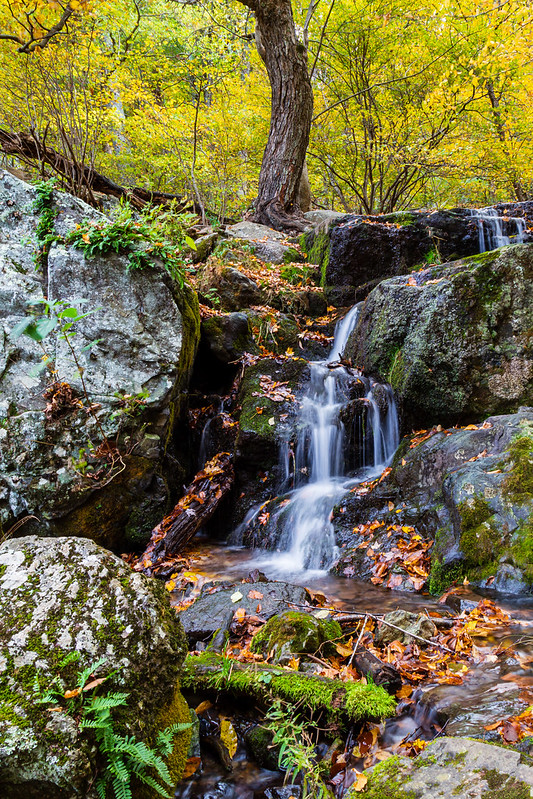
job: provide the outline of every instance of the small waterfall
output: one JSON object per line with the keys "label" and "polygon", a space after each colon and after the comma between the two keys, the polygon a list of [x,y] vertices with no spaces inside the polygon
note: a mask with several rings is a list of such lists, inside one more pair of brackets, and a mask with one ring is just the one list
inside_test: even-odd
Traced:
{"label": "small waterfall", "polygon": [[[268,519],[266,523],[270,539],[276,548],[278,554],[264,557],[256,564],[275,573],[327,569],[336,557],[335,537],[331,517],[333,509],[350,486],[379,474],[391,460],[399,442],[399,425],[392,389],[337,363],[357,322],[359,309],[356,305],[337,326],[331,353],[325,361],[310,363],[311,375],[308,391],[302,401],[298,426],[300,431],[294,457],[293,490],[267,506]],[[361,419],[366,407],[366,440],[362,446],[357,478],[349,478],[346,473],[347,431],[341,417],[342,411],[349,403],[360,404],[361,410],[355,421],[356,432],[362,428]],[[261,514],[264,520],[265,506],[252,513],[245,523],[252,524]],[[367,461],[366,451],[372,453]]]}
{"label": "small waterfall", "polygon": [[496,209],[488,207],[481,209],[474,209],[472,213],[477,221],[479,244],[479,252],[481,253],[511,244],[518,244],[524,242],[526,227],[526,223],[524,219],[520,217],[509,217],[499,216]]}

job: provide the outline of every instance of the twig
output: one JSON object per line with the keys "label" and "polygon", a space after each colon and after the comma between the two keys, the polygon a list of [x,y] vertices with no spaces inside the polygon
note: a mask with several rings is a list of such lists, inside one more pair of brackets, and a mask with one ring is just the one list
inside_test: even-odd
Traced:
{"label": "twig", "polygon": [[365,614],[339,614],[336,619],[339,623],[359,620],[367,617],[384,624],[389,627],[394,629],[428,645],[437,647],[452,654],[456,654],[453,650],[443,644],[429,640],[406,630],[392,623],[387,621],[383,618],[373,614],[367,613]]}
{"label": "twig", "polygon": [[360,643],[364,633],[368,616],[365,615],[361,631],[354,647],[347,666],[351,666],[354,657],[357,649]]}

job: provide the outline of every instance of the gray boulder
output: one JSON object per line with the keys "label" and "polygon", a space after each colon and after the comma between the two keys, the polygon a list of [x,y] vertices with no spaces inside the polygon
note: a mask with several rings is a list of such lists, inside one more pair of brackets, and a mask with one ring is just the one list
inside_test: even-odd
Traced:
{"label": "gray boulder", "polygon": [[[367,772],[369,780],[364,793],[373,799],[382,796],[415,799],[448,799],[452,796],[458,799],[505,798],[525,799],[533,795],[533,767],[523,762],[520,752],[464,738],[446,738],[434,739],[415,759],[399,756],[391,757]],[[354,791],[348,791],[347,798],[354,799],[360,795]]]}
{"label": "gray boulder", "polygon": [[517,245],[507,247],[440,267],[431,268],[410,277],[397,277],[382,282],[370,294],[362,307],[359,322],[344,354],[365,371],[390,383],[401,400],[405,417],[418,428],[436,423],[447,424],[465,419],[472,420],[489,414],[513,412],[522,404],[533,402],[533,352],[530,332],[533,325],[533,245]]}
{"label": "gray boulder", "polygon": [[[0,782],[4,799],[95,798],[94,778],[105,766],[105,757],[98,749],[91,731],[78,726],[88,699],[116,691],[128,693],[127,706],[113,713],[115,731],[151,742],[159,731],[176,722],[188,723],[190,716],[177,684],[178,672],[186,652],[186,639],[160,584],[130,570],[121,560],[90,541],[76,538],[49,539],[30,536],[4,543],[0,548]],[[95,678],[109,678],[100,686],[94,686],[82,697],[62,698],[61,694],[75,690],[80,671],[93,668]],[[174,779],[179,779],[186,758],[190,733],[180,732],[169,765]],[[52,702],[42,701],[46,690],[55,685],[58,691]]]}
{"label": "gray boulder", "polygon": [[[176,482],[183,476],[170,442],[179,409],[181,392],[186,388],[199,336],[198,300],[190,288],[180,288],[157,262],[151,269],[129,269],[128,257],[116,254],[87,258],[82,251],[60,240],[53,243],[39,270],[35,268],[39,214],[35,209],[36,190],[5,172],[0,172],[0,375],[0,524],[7,530],[20,519],[28,519],[26,530],[45,535],[66,533],[91,537],[110,548],[123,548],[125,534],[140,541],[158,521],[171,489],[162,477],[163,457],[174,457]],[[76,335],[71,339],[78,365],[67,343],[54,330],[42,343],[56,372],[33,373],[44,352],[38,343],[24,336],[14,340],[9,333],[28,313],[28,303],[46,298],[50,301],[61,300],[90,315],[76,324]],[[108,225],[108,218],[73,197],[54,191],[54,232],[63,237],[86,220]],[[111,446],[106,454],[103,432]]]}
{"label": "gray boulder", "polygon": [[431,555],[430,590],[435,593],[442,591],[454,580],[462,581],[466,576],[473,583],[510,593],[530,593],[533,585],[532,555],[533,551],[533,408],[522,408],[516,414],[490,417],[485,422],[457,429],[435,430],[419,443],[406,437],[396,454],[390,474],[368,494],[353,493],[347,496],[334,520],[338,543],[346,545],[336,570],[358,577],[370,577],[372,564],[364,549],[358,549],[359,537],[353,535],[354,525],[375,519],[385,524],[373,532],[378,551],[387,550],[393,537],[387,537],[388,526],[412,525],[425,539],[434,539]]}
{"label": "gray boulder", "polygon": [[290,256],[294,249],[286,240],[286,234],[281,233],[266,226],[246,221],[244,221],[226,228],[226,234],[229,238],[238,239],[252,244],[254,253],[259,259],[265,262],[277,264],[283,263],[287,260],[295,260]]}
{"label": "gray boulder", "polygon": [[[244,583],[210,593],[203,593],[191,606],[180,612],[179,618],[191,642],[208,641],[216,631],[228,629],[238,608],[244,608],[248,615],[257,615],[264,619],[268,619],[282,612],[294,603],[298,606],[306,603],[307,597],[305,589],[288,583],[273,581],[270,582]],[[257,593],[262,595],[259,599]]]}

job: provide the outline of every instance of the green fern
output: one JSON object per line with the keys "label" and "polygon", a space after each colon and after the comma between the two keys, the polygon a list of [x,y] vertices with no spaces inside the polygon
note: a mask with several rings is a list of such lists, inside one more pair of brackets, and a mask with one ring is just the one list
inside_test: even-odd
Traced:
{"label": "green fern", "polygon": [[[191,724],[175,724],[158,733],[154,748],[150,748],[145,742],[136,740],[134,736],[121,734],[115,731],[111,710],[126,706],[129,693],[108,691],[105,695],[98,696],[94,692],[102,683],[100,679],[91,685],[89,681],[105,662],[104,657],[77,673],[76,683],[77,691],[74,698],[65,701],[65,687],[60,675],[56,675],[46,690],[42,691],[37,683],[35,687],[37,703],[62,703],[64,710],[79,720],[80,729],[90,730],[94,736],[104,768],[94,785],[99,799],[132,799],[131,781],[133,777],[152,788],[161,796],[169,799],[172,795],[169,791],[173,786],[165,759],[172,753],[175,735],[191,726]],[[60,664],[61,669],[78,659],[79,655],[65,658]],[[111,672],[105,679],[109,679],[115,672]]]}

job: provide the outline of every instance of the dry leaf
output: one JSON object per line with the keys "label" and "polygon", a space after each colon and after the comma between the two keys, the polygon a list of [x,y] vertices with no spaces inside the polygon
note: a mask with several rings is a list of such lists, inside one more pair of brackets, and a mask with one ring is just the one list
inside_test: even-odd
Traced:
{"label": "dry leaf", "polygon": [[238,740],[235,730],[229,719],[222,719],[220,729],[220,738],[226,747],[231,758],[233,758],[237,750]]}
{"label": "dry leaf", "polygon": [[230,598],[232,603],[235,603],[239,601],[243,598],[243,594],[241,592],[237,591],[232,594]]}
{"label": "dry leaf", "polygon": [[260,591],[251,589],[248,593],[248,598],[253,599],[259,599],[257,600],[263,599],[264,595]]}
{"label": "dry leaf", "polygon": [[208,700],[206,700],[201,703],[195,708],[195,713],[198,715],[204,712],[205,712],[213,707],[213,703]]}
{"label": "dry leaf", "polygon": [[360,792],[364,790],[368,781],[368,777],[363,773],[357,773],[357,779],[352,785],[350,790],[356,792]]}
{"label": "dry leaf", "polygon": [[182,775],[182,779],[186,779],[190,777],[196,773],[201,764],[201,757],[191,757],[186,761],[184,770]]}

